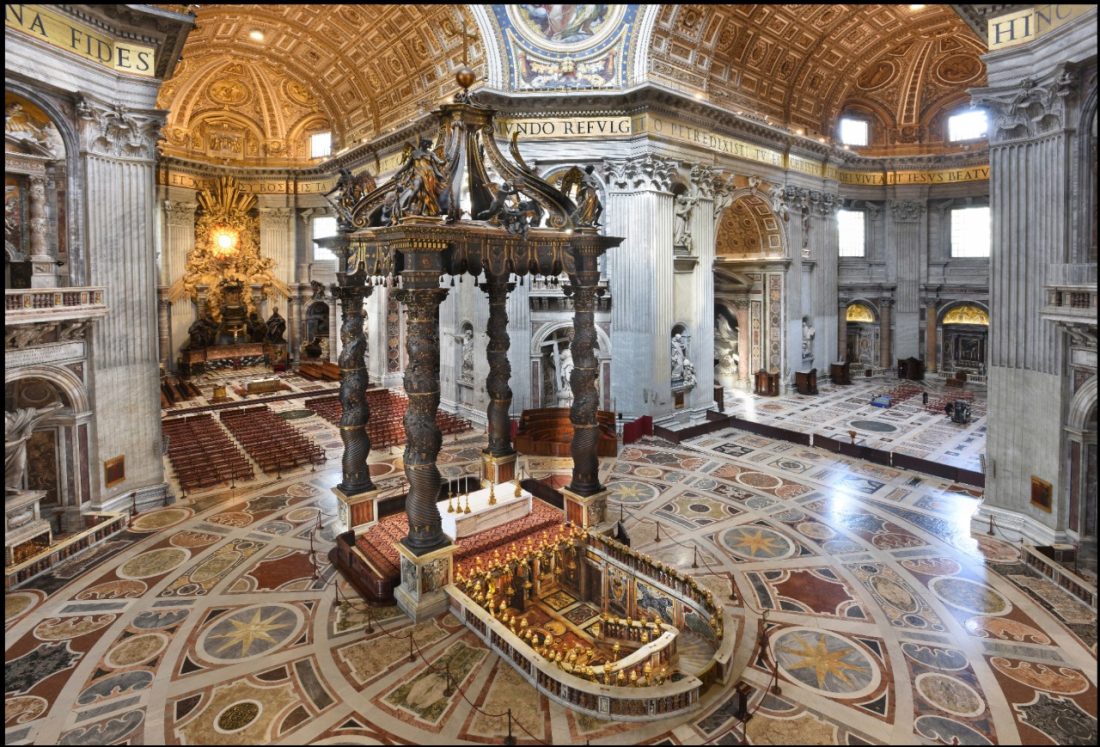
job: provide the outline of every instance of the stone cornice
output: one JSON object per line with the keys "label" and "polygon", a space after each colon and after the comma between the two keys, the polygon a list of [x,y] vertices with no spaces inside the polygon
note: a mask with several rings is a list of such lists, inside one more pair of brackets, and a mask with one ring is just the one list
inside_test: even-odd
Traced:
{"label": "stone cornice", "polygon": [[190,32],[195,26],[194,14],[180,14],[151,5],[131,4],[88,4],[84,5],[58,5],[53,7],[110,36],[156,47],[156,78],[162,80],[170,78],[181,56],[185,41]]}

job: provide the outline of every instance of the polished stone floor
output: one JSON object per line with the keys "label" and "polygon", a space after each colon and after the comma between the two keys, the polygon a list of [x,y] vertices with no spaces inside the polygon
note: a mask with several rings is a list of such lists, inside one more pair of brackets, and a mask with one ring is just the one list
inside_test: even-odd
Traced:
{"label": "polished stone floor", "polygon": [[[499,743],[506,731],[505,711],[512,708],[520,743],[667,744],[734,743],[741,735],[732,686],[711,688],[698,712],[682,719],[621,725],[578,716],[538,694],[449,615],[412,626],[391,607],[369,633],[361,605],[339,606],[328,560],[338,461],[327,468],[233,491],[208,493],[137,517],[131,529],[84,557],[5,596],[5,742],[40,744],[281,744]],[[1012,537],[971,536],[968,520],[981,495],[964,486],[729,430],[676,447],[652,438],[626,448],[600,471],[612,491],[610,511],[624,516],[635,546],[698,577],[721,598],[728,598],[732,573],[746,630],[756,630],[765,610],[769,649],[778,663],[778,692],[766,692],[773,676],[760,660],[748,661],[743,676],[753,689],[747,735],[751,743],[937,743],[1072,744],[1096,741],[1096,614],[1027,570]],[[443,469],[462,472],[476,457],[485,435],[467,434],[444,443]],[[401,481],[400,457],[387,451],[373,457],[372,472],[382,485]],[[454,693],[424,663],[445,658],[460,681]],[[567,472],[566,460],[531,460],[535,475]],[[409,631],[420,654],[409,660]]]}
{"label": "polished stone floor", "polygon": [[[826,380],[819,382],[817,395],[802,395],[794,392],[778,397],[763,397],[746,390],[730,389],[725,390],[725,412],[745,419],[782,427],[802,433],[813,433],[848,442],[852,430],[858,444],[942,463],[978,472],[984,472],[981,459],[986,450],[986,388],[968,382],[963,389],[948,388],[942,380],[930,378],[922,382],[904,381],[890,374],[869,378],[853,376],[851,385],[837,386]],[[964,399],[971,405],[971,421],[967,424],[955,424],[946,416],[944,405],[956,399]],[[876,395],[894,393],[893,405],[888,408],[874,407],[870,402]],[[928,405],[923,404],[923,392],[928,393]]]}

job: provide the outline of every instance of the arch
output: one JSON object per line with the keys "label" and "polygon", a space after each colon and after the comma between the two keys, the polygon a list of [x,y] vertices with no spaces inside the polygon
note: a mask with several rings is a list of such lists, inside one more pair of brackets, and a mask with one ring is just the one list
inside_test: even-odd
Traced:
{"label": "arch", "polygon": [[89,399],[85,385],[76,374],[66,368],[50,365],[33,365],[5,371],[5,385],[26,379],[37,378],[45,380],[55,385],[65,397],[73,411],[74,416],[88,415],[91,411]]}
{"label": "arch", "polygon": [[635,19],[635,33],[634,42],[636,51],[634,57],[634,62],[631,72],[630,84],[637,84],[645,81],[649,76],[651,43],[656,22],[662,8],[662,4],[644,4]]}
{"label": "arch", "polygon": [[732,192],[730,205],[722,213],[718,226],[715,251],[717,256],[749,259],[786,257],[788,245],[784,223],[774,212],[769,202],[761,196],[756,189],[744,188]]}
{"label": "arch", "polygon": [[1077,432],[1085,432],[1090,426],[1090,421],[1095,415],[1098,391],[1097,375],[1094,374],[1079,387],[1070,403],[1066,427]]}
{"label": "arch", "polygon": [[[938,324],[973,324],[989,326],[990,322],[990,312],[987,304],[979,301],[957,300],[944,305],[938,312]],[[949,315],[953,318],[948,319]]]}
{"label": "arch", "polygon": [[[554,333],[563,328],[573,329],[573,320],[547,322],[535,331],[531,338],[530,348],[529,352],[532,357],[541,355],[541,343]],[[597,324],[596,328],[597,336],[597,346],[596,353],[598,359],[610,358],[611,352],[611,340],[607,333]]]}
{"label": "arch", "polygon": [[[858,298],[850,301],[846,307],[846,323],[872,323],[877,324],[880,320],[880,315],[877,306],[866,299]],[[868,314],[871,318],[866,318]]]}
{"label": "arch", "polygon": [[500,44],[501,39],[496,24],[492,18],[489,5],[474,4],[469,6],[470,11],[476,25],[485,54],[487,81],[489,87],[501,90],[506,89],[506,72],[503,53]]}

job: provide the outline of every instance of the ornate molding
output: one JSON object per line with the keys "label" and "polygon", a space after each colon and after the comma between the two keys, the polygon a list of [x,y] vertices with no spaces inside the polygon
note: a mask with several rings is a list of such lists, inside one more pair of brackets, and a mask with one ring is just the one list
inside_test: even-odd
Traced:
{"label": "ornate molding", "polygon": [[991,125],[994,141],[1040,136],[1049,133],[1065,126],[1067,102],[1077,93],[1078,73],[1063,64],[1052,79],[1041,84],[1031,78],[1026,78],[1017,86],[1005,88],[993,88],[973,89],[972,104],[985,106],[993,115]]}
{"label": "ornate molding", "polygon": [[166,221],[169,226],[193,229],[195,218],[195,212],[197,207],[197,203],[165,200],[163,204]]}
{"label": "ornate molding", "polygon": [[294,209],[283,207],[259,207],[260,221],[287,221],[294,213]]}
{"label": "ornate molding", "polygon": [[165,119],[165,113],[155,110],[135,112],[118,105],[106,106],[81,95],[77,102],[76,109],[82,149],[97,155],[153,161],[157,154],[156,147]]}
{"label": "ornate molding", "polygon": [[91,325],[90,319],[43,322],[6,327],[5,332],[5,350],[9,352],[17,350],[24,350],[52,343],[78,343],[82,344]]}
{"label": "ornate molding", "polygon": [[649,189],[670,192],[673,178],[676,174],[676,163],[670,159],[647,153],[641,156],[624,159],[606,160],[602,169],[604,179],[609,185],[618,189]]}
{"label": "ornate molding", "polygon": [[893,219],[895,223],[912,223],[917,222],[922,218],[927,209],[923,202],[906,200],[904,201],[891,201],[889,204]]}
{"label": "ornate molding", "polygon": [[839,208],[841,203],[839,197],[831,193],[810,190],[808,195],[809,207],[810,212],[819,217],[831,217]]}

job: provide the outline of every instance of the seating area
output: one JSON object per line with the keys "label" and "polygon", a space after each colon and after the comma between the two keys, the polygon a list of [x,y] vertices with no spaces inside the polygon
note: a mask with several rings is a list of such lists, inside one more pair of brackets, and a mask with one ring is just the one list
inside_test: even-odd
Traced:
{"label": "seating area", "polygon": [[190,382],[177,379],[173,380],[165,378],[162,378],[160,386],[160,395],[161,407],[166,409],[180,402],[201,396],[201,392],[198,387]]}
{"label": "seating area", "polygon": [[[515,439],[515,447],[518,452],[528,455],[570,457],[573,428],[569,418],[570,408],[544,408],[523,411]],[[613,457],[617,455],[617,440],[615,426],[615,413],[606,411],[598,411],[597,417],[600,433],[597,448],[597,455],[603,457]]]}
{"label": "seating area", "polygon": [[[404,443],[406,439],[403,420],[408,404],[408,399],[404,394],[386,389],[376,389],[367,391],[367,400],[371,415],[368,427],[368,434],[373,448],[383,448]],[[325,397],[306,400],[305,406],[335,425],[339,425],[342,408],[338,397]],[[445,411],[437,411],[437,423],[443,435],[465,432],[473,427],[470,422]]]}
{"label": "seating area", "polygon": [[301,363],[298,369],[298,374],[304,378],[311,380],[340,381],[340,367],[335,363],[326,361],[321,363]]}
{"label": "seating area", "polygon": [[[493,548],[503,548],[511,543],[522,542],[525,538],[562,523],[564,519],[562,511],[536,498],[532,503],[532,512],[525,517],[461,539],[456,542],[459,547],[454,556],[455,569],[468,571],[468,561]],[[382,519],[356,539],[356,546],[367,559],[371,567],[380,577],[377,581],[390,583],[369,583],[367,588],[383,588],[400,583],[400,560],[394,545],[408,534],[408,516],[403,512]]]}
{"label": "seating area", "polygon": [[270,474],[280,474],[306,464],[323,464],[326,459],[324,450],[276,415],[266,405],[221,411],[218,418],[242,445],[252,459],[256,461],[264,472]]}
{"label": "seating area", "polygon": [[168,456],[183,492],[193,491],[237,480],[250,480],[254,475],[253,468],[245,456],[218,424],[210,413],[164,420],[162,424],[163,433],[168,439]]}

